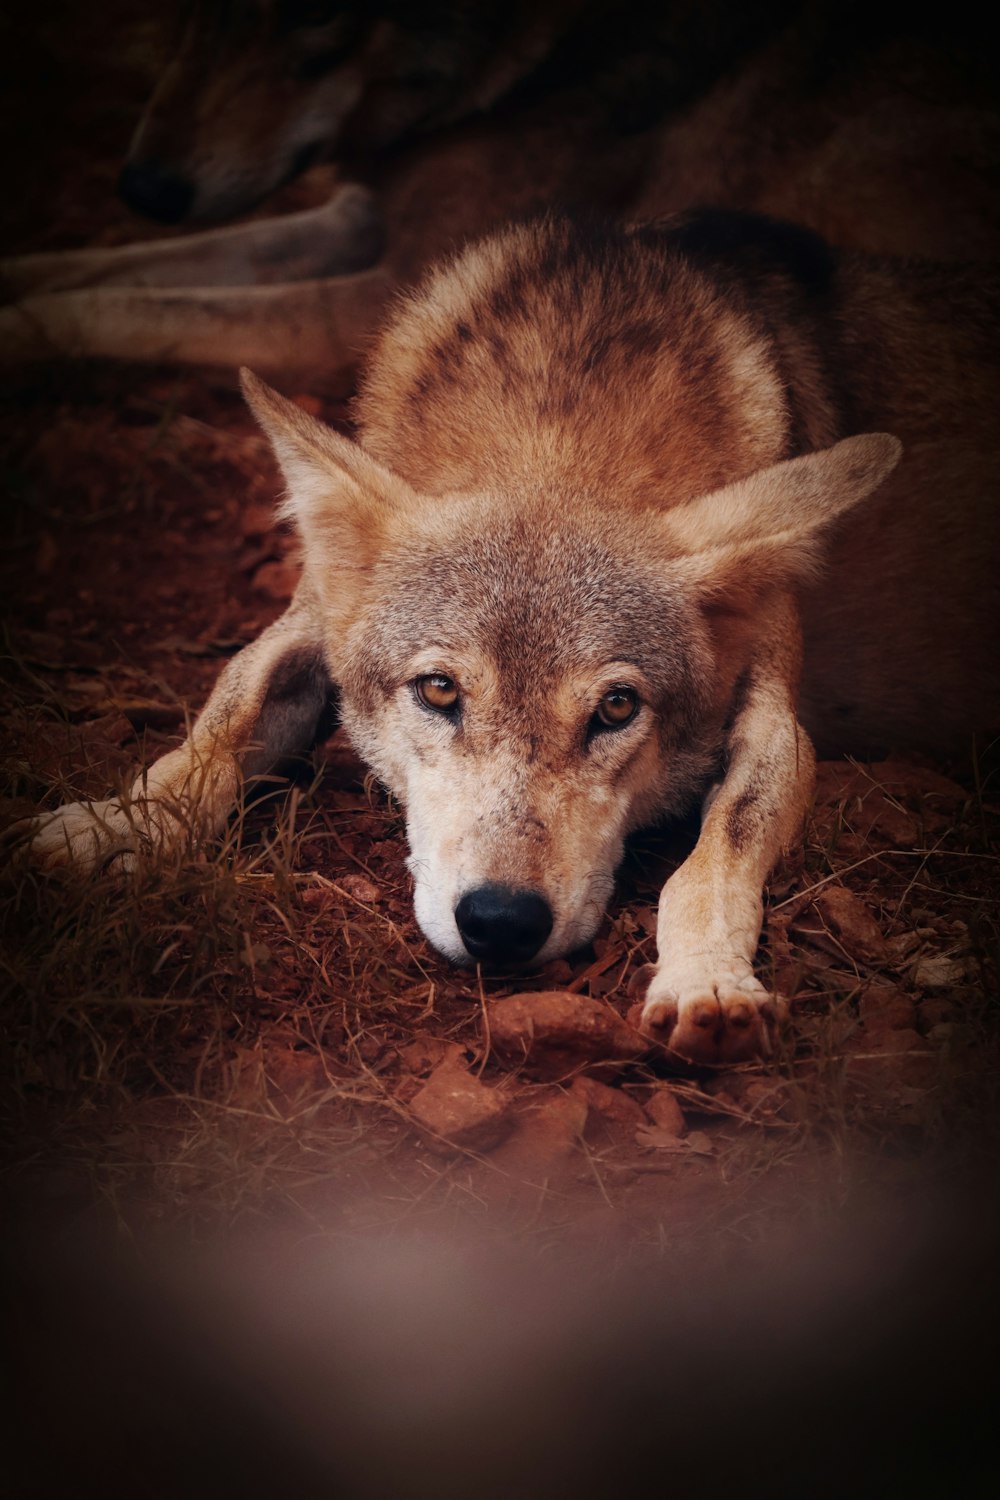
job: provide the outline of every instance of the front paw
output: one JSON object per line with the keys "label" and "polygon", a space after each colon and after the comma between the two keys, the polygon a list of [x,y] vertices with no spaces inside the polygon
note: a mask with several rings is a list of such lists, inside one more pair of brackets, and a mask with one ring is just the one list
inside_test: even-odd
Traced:
{"label": "front paw", "polygon": [[118,801],[110,801],[70,803],[15,825],[8,832],[7,841],[26,844],[29,858],[43,869],[70,867],[82,874],[103,870],[113,865],[116,871],[133,869],[138,854],[149,845],[148,831],[138,825],[132,809],[127,809]]}
{"label": "front paw", "polygon": [[640,1024],[643,1031],[686,1060],[699,1065],[727,1065],[767,1055],[771,1050],[774,1030],[780,1014],[781,1002],[764,988],[751,972],[736,972],[725,965],[695,965],[673,969],[660,966],[649,984]]}

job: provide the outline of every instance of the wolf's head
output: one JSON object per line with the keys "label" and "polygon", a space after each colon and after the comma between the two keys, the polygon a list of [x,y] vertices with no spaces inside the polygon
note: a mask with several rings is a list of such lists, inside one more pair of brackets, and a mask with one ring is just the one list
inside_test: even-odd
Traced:
{"label": "wolf's head", "polygon": [[897,459],[898,443],[882,434],[849,439],[828,450],[780,464],[695,502],[662,511],[625,512],[579,494],[498,492],[424,497],[365,453],[247,375],[245,393],[271,439],[288,483],[286,510],[303,535],[306,585],[322,613],[329,667],[340,688],[344,723],[360,753],[406,809],[417,918],[430,942],[453,961],[547,959],[585,943],[599,924],[628,832],[691,804],[718,770],[724,753],[727,719],[767,600],[813,566],[821,527],[872,490]]}
{"label": "wolf's head", "polygon": [[[218,221],[246,211],[320,155],[346,150],[368,154],[414,132],[487,105],[518,77],[516,53],[507,72],[494,77],[488,61],[497,31],[507,21],[501,0],[483,0],[475,7],[450,4],[361,6],[321,0],[191,0],[182,6],[171,59],[159,79],[138,126],[121,179],[121,194],[135,211],[161,222]],[[526,68],[533,59],[530,50],[520,63]],[[545,48],[544,28],[536,46]]]}

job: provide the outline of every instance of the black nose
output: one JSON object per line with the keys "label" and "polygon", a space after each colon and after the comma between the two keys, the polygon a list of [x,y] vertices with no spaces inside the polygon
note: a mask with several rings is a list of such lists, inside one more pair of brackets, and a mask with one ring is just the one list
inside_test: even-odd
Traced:
{"label": "black nose", "polygon": [[134,212],[160,223],[169,224],[177,223],[184,219],[190,209],[194,196],[194,187],[189,181],[152,161],[126,164],[120,175],[118,186],[119,195]]}
{"label": "black nose", "polygon": [[474,958],[489,962],[525,962],[539,951],[552,929],[553,919],[551,910],[542,896],[532,890],[518,890],[499,884],[487,884],[466,893],[456,905],[455,920],[466,948]]}

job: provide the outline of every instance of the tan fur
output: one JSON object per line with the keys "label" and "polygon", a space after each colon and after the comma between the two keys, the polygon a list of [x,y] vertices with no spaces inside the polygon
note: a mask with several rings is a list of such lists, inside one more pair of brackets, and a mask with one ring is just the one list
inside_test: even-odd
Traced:
{"label": "tan fur", "polygon": [[[461,902],[488,887],[533,894],[552,917],[535,953],[541,961],[585,942],[599,921],[628,832],[687,809],[714,785],[697,848],[662,892],[658,965],[646,998],[645,1019],[686,1056],[726,1063],[765,1047],[772,1002],[752,972],[767,871],[798,829],[812,788],[812,731],[840,750],[905,742],[959,746],[974,728],[997,728],[997,523],[990,475],[996,439],[986,419],[996,360],[978,292],[970,303],[958,277],[835,255],[808,234],[769,221],[709,214],[625,232],[551,219],[508,230],[443,267],[397,309],[374,351],[359,404],[360,448],[327,429],[247,373],[243,386],[288,482],[286,509],[303,534],[305,575],[290,613],[228,667],[186,746],[155,767],[134,794],[148,842],[217,827],[242,775],[307,742],[333,682],[354,744],[406,808],[417,917],[431,942],[456,962],[469,959]],[[68,807],[40,821],[34,844],[41,858],[91,864],[114,847],[107,828],[135,812]],[[634,693],[635,717],[610,730],[594,717],[605,693]],[[439,713],[420,701],[419,682],[440,673],[455,687],[455,709]],[[949,371],[961,373],[961,393],[935,391]],[[943,431],[927,421],[940,403]]]}

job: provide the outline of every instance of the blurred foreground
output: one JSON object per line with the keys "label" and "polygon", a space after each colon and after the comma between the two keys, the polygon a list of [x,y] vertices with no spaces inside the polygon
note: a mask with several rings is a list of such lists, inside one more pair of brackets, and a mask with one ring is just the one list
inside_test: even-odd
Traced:
{"label": "blurred foreground", "polygon": [[866,1205],[819,1227],[772,1236],[763,1251],[711,1238],[625,1269],[577,1245],[552,1251],[440,1232],[349,1242],[270,1233],[192,1252],[164,1236],[143,1244],[65,1229],[44,1244],[22,1225],[8,1252],[10,1391],[4,1403],[6,1492],[20,1496],[188,1496],[529,1497],[672,1492],[681,1484],[701,1495],[994,1495],[997,1215],[981,1207],[980,1195],[962,1190]]}

